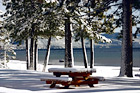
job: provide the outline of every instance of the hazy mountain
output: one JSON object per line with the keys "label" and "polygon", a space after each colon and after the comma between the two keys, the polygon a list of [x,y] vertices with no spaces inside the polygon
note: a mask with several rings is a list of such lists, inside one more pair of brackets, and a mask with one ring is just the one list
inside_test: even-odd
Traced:
{"label": "hazy mountain", "polygon": [[[99,47],[100,48],[104,47],[109,48],[109,47],[116,48],[121,47],[122,41],[121,43],[121,38],[120,40],[118,39],[117,38],[117,37],[119,33],[115,33],[111,34],[104,34],[102,35],[110,39],[111,39],[112,43],[101,43],[101,42],[97,44],[98,43],[95,43],[95,47]],[[65,44],[65,42],[64,38],[59,40],[53,39],[52,42],[52,48],[64,48]],[[138,35],[138,37],[134,39],[133,37],[133,47],[136,48],[140,48],[140,35]],[[81,41],[76,42],[75,43],[73,39],[73,47],[76,48],[81,48]],[[90,44],[89,45],[89,40],[85,40],[86,47],[89,48]]]}
{"label": "hazy mountain", "polygon": [[[107,48],[111,47],[112,48],[116,48],[121,47],[121,39],[119,40],[117,39],[118,33],[113,33],[115,34],[104,34],[102,35],[110,39],[111,39],[112,43],[101,43],[101,42],[97,44],[98,43],[95,43],[95,47],[101,48],[106,47]],[[53,37],[51,44],[51,48],[56,49],[60,49],[65,48],[65,39],[64,38],[60,39],[54,39]],[[47,39],[39,39],[38,41],[39,49],[46,49],[47,45]],[[133,47],[136,48],[140,48],[140,35],[137,37],[139,38],[133,39]],[[73,48],[81,48],[81,41],[79,40],[78,42],[74,42],[74,39],[73,41]],[[14,45],[15,49],[24,49],[25,47],[24,43],[23,45],[19,46],[18,47]],[[90,45],[89,40],[85,39],[87,40],[85,40],[86,48],[89,48]]]}

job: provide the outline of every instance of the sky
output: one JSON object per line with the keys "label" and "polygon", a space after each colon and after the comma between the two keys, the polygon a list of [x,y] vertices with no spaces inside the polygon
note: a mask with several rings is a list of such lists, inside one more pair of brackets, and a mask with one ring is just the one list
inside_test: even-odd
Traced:
{"label": "sky", "polygon": [[2,0],[0,0],[0,10],[5,11],[5,6],[2,5]]}
{"label": "sky", "polygon": [[[0,0],[0,15],[2,11],[3,13],[5,10],[5,6],[2,5],[2,0]],[[0,22],[1,21],[4,19],[0,18]]]}

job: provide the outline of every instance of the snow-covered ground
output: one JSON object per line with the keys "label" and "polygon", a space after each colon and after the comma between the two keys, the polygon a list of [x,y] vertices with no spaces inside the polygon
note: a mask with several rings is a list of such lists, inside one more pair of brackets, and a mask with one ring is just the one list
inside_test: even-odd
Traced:
{"label": "snow-covered ground", "polygon": [[[133,71],[134,77],[132,78],[122,77],[118,77],[119,73],[119,67],[100,66],[95,66],[95,68],[97,72],[95,73],[93,73],[93,75],[98,76],[102,76],[107,80],[103,81],[100,81],[99,84],[96,84],[95,87],[91,88],[85,85],[83,86],[78,87],[72,86],[71,85],[69,89],[62,89],[64,88],[60,85],[57,85],[56,88],[49,88],[49,85],[44,82],[45,81],[40,81],[41,78],[50,77],[54,75],[51,73],[45,72],[41,72],[42,68],[42,64],[38,66],[38,71],[27,71],[26,68],[26,64],[24,61],[12,60],[8,63],[8,67],[10,68],[6,69],[0,68],[0,93],[40,93],[80,93],[140,93],[140,77],[135,77],[135,74],[140,74],[139,68],[134,68]],[[54,67],[58,67],[61,68],[65,66],[52,65],[49,65],[48,68]],[[84,68],[81,66],[75,66],[78,68]]]}

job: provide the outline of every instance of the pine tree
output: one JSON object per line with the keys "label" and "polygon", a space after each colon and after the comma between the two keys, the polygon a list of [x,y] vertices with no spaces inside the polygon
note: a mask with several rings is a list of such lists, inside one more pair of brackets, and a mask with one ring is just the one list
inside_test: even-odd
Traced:
{"label": "pine tree", "polygon": [[[83,51],[84,59],[84,63],[86,68],[88,63],[87,60],[87,58],[85,50],[86,50],[83,42],[85,40],[82,40],[86,38],[90,39],[91,43],[91,58],[90,67],[92,68],[94,63],[93,62],[94,55],[93,54],[93,47],[92,43],[93,44],[92,40],[95,40],[95,42],[100,42],[98,41],[105,42],[110,42],[110,40],[100,35],[100,33],[112,33],[115,28],[115,26],[113,26],[114,22],[113,21],[114,19],[112,15],[105,15],[104,12],[110,8],[107,7],[109,6],[104,4],[106,3],[101,0],[89,0],[86,2],[80,4],[84,7],[81,8],[81,7],[75,11],[75,15],[80,16],[74,19],[75,22],[74,25],[75,25],[74,28],[76,36],[76,41],[80,39],[81,36],[81,38]],[[111,17],[108,17],[109,16]]]}
{"label": "pine tree", "polygon": [[122,61],[120,73],[120,76],[124,76],[126,75],[128,77],[132,77],[133,75],[132,70],[133,64],[133,60],[132,53],[133,55],[132,50],[132,0],[123,0],[123,26],[122,24],[123,29],[122,27],[123,32],[122,47]]}
{"label": "pine tree", "polygon": [[10,36],[10,33],[4,28],[5,22],[4,21],[0,23],[1,24],[0,33],[0,41],[1,45],[0,48],[4,51],[0,53],[0,59],[3,61],[1,65],[0,63],[1,66],[2,64],[2,67],[7,68],[7,64],[9,61],[9,60],[17,58],[16,57],[16,52],[14,50]]}
{"label": "pine tree", "polygon": [[20,0],[22,1],[16,0],[12,0],[14,1],[9,1],[5,2],[5,4],[7,11],[6,13],[10,13],[12,15],[6,18],[8,19],[4,20],[7,22],[7,27],[11,34],[10,36],[13,38],[13,41],[16,41],[20,43],[24,40],[27,40],[29,37],[31,40],[30,53],[26,52],[29,54],[30,54],[30,58],[29,69],[35,70],[36,68],[35,64],[35,60],[36,54],[33,52],[36,52],[36,50],[35,46],[38,46],[35,44],[35,40],[37,40],[38,36],[45,38],[52,36],[62,35],[61,34],[61,30],[59,30],[59,28],[61,24],[60,20],[58,17],[54,17],[55,12],[53,12],[48,15],[47,16],[43,14],[45,8],[46,11],[48,8],[52,8],[53,5],[55,5],[55,1],[54,3],[44,3],[33,0]]}

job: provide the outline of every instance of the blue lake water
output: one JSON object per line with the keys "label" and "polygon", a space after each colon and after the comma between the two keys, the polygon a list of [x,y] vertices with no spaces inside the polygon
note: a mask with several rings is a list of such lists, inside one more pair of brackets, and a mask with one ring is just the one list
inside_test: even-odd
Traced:
{"label": "blue lake water", "polygon": [[[121,62],[121,48],[95,48],[95,65],[98,66],[96,65],[101,66],[120,66]],[[65,50],[63,49],[51,49],[50,60],[49,59],[49,64],[63,64],[65,63],[60,63],[59,61],[60,59],[64,59],[64,57],[65,53],[64,55]],[[74,49],[74,61],[75,63],[73,64],[78,65],[84,65],[83,62],[83,60],[82,49]],[[137,49],[133,49],[133,58],[134,66],[140,66],[140,50],[139,48]],[[17,58],[16,59],[25,61],[26,59],[26,57],[25,50],[16,50],[17,56]],[[46,50],[44,49],[40,49],[39,52],[39,63],[43,63],[46,53]],[[88,59],[89,62],[90,60],[90,49],[87,49]]]}

